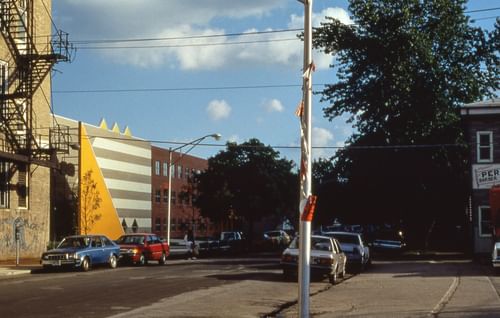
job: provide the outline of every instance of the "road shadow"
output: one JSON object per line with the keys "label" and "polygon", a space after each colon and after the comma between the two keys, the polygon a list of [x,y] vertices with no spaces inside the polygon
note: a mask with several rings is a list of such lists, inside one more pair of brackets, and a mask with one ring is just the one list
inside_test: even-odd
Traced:
{"label": "road shadow", "polygon": [[411,277],[436,277],[459,276],[491,276],[495,275],[495,272],[491,265],[487,265],[481,264],[473,260],[461,259],[440,260],[426,259],[410,260],[396,259],[387,259],[381,260],[379,259],[364,271],[379,274],[392,274],[392,277],[396,278]]}

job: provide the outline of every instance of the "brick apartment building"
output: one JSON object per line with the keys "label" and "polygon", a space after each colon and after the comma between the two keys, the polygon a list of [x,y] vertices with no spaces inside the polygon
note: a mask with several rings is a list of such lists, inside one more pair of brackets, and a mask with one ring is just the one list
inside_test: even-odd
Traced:
{"label": "brick apartment building", "polygon": [[[171,238],[182,238],[186,230],[193,227],[197,237],[213,235],[217,230],[216,226],[207,219],[200,216],[198,209],[193,206],[192,197],[190,193],[190,181],[194,173],[207,169],[207,160],[184,154],[172,152],[172,164],[170,168],[172,174],[171,183],[172,187],[171,192],[171,225],[170,234]],[[152,229],[154,233],[166,238],[167,234],[168,177],[169,169],[169,150],[160,147],[152,146],[152,160],[151,164],[152,168]]]}
{"label": "brick apartment building", "polygon": [[464,123],[465,133],[467,141],[470,146],[470,155],[469,160],[470,164],[471,186],[471,193],[468,211],[471,224],[472,246],[474,254],[490,254],[492,249],[492,238],[491,221],[489,197],[489,191],[492,186],[500,184],[500,98],[463,105],[461,108],[461,115]]}
{"label": "brick apartment building", "polygon": [[10,260],[18,256],[22,258],[38,258],[45,249],[49,240],[50,216],[50,170],[57,168],[52,159],[55,153],[68,149],[61,129],[53,125],[53,119],[50,112],[51,70],[55,63],[69,60],[67,36],[61,32],[51,36],[52,28],[50,13],[52,1],[16,0],[2,0],[0,4],[0,166],[0,260]]}

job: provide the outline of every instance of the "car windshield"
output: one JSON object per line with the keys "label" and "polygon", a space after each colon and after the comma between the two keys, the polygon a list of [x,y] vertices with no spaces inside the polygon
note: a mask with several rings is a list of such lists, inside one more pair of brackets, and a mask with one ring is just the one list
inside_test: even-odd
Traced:
{"label": "car windshield", "polygon": [[360,244],[358,235],[342,234],[331,234],[327,235],[336,238],[340,243],[355,244]]}
{"label": "car windshield", "polygon": [[144,236],[140,235],[128,235],[124,236],[121,236],[116,242],[119,244],[143,244],[144,242]]}
{"label": "car windshield", "polygon": [[71,248],[69,247],[77,248],[81,248],[88,247],[90,244],[90,238],[86,237],[70,237],[63,239],[63,241],[59,244],[58,248]]}
{"label": "car windshield", "polygon": [[228,233],[222,233],[222,240],[228,240],[235,239],[235,234],[231,232],[226,232]]}
{"label": "car windshield", "polygon": [[[311,240],[311,250],[331,251],[331,243],[330,239],[326,238],[316,237],[312,237]],[[299,237],[296,237],[291,243],[288,248],[296,249],[300,248],[299,247]]]}

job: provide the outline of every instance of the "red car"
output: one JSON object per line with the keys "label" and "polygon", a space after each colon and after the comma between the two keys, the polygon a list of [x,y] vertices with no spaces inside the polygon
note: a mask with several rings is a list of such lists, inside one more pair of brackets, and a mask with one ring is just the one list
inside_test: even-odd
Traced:
{"label": "red car", "polygon": [[124,234],[115,242],[120,245],[120,261],[125,262],[129,262],[134,264],[143,265],[147,264],[149,260],[158,261],[160,265],[166,264],[166,259],[169,255],[170,250],[168,244],[160,239],[156,234],[148,233],[135,233],[131,234]]}

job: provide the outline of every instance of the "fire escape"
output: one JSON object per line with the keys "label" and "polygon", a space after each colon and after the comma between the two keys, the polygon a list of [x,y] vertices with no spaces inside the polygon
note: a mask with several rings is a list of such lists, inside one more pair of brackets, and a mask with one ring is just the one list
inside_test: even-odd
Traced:
{"label": "fire escape", "polygon": [[[5,66],[1,71],[5,77],[0,89],[0,134],[3,138],[0,145],[0,156],[10,161],[51,167],[55,167],[54,156],[55,152],[65,152],[69,150],[68,129],[59,127],[49,128],[51,124],[49,115],[39,119],[42,125],[37,125],[37,115],[34,108],[33,97],[51,71],[53,65],[58,62],[70,60],[70,50],[67,33],[58,30],[56,36],[35,36],[35,29],[33,0],[0,0],[0,26],[1,32],[12,58],[8,63],[8,70]],[[51,92],[43,92],[49,109],[50,100],[46,97]]]}

